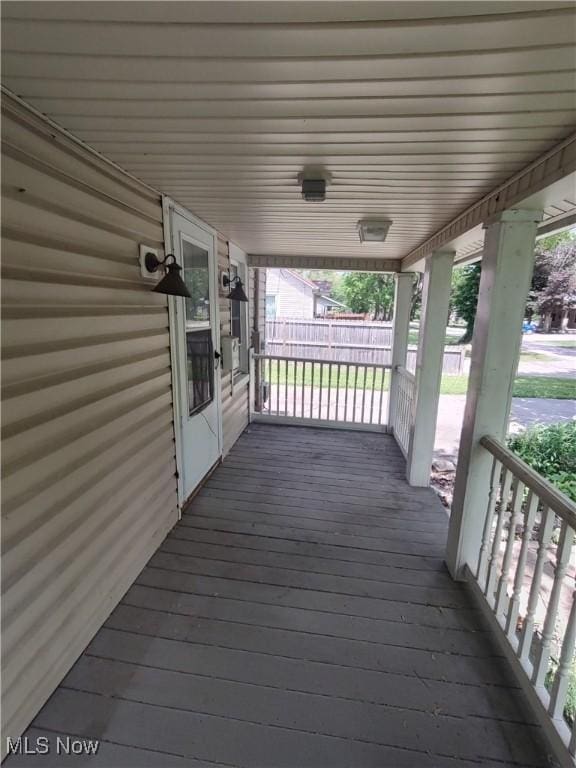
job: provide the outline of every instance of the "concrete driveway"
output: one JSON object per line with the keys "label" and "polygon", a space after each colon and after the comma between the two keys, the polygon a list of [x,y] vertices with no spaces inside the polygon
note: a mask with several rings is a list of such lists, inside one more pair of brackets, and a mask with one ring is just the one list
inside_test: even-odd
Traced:
{"label": "concrete driveway", "polygon": [[[512,402],[511,423],[525,427],[538,423],[546,424],[566,421],[576,418],[576,401],[568,400],[533,398],[514,398]],[[435,444],[435,453],[437,457],[448,458],[454,461],[457,456],[466,395],[441,395],[440,399]]]}

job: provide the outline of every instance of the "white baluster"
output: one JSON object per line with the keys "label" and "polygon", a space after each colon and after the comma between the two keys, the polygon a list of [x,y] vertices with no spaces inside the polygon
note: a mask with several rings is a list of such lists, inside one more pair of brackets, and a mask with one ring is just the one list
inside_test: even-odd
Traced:
{"label": "white baluster", "polygon": [[336,401],[335,405],[336,413],[335,417],[336,421],[341,421],[339,414],[339,394],[340,386],[341,366],[339,362],[337,366],[336,381]]}
{"label": "white baluster", "polygon": [[525,506],[522,539],[521,547],[516,567],[515,577],[512,596],[510,600],[506,623],[506,631],[510,640],[516,637],[516,626],[520,608],[520,601],[526,566],[527,556],[537,510],[540,499],[530,490]]}
{"label": "white baluster", "polygon": [[311,379],[310,406],[309,415],[311,419],[313,416],[314,388],[315,372],[315,366],[316,368],[315,362],[311,362]]}
{"label": "white baluster", "polygon": [[541,514],[537,556],[532,577],[532,581],[525,619],[523,625],[518,651],[518,655],[521,661],[525,663],[529,661],[530,653],[534,631],[534,621],[538,603],[541,580],[553,529],[554,521],[554,514],[548,507],[544,507]]}
{"label": "white baluster", "polygon": [[344,415],[344,421],[348,421],[348,390],[349,380],[350,366],[347,362],[346,367],[345,392]]}
{"label": "white baluster", "polygon": [[558,609],[564,577],[568,567],[574,537],[574,533],[567,523],[563,522],[561,528],[560,540],[557,549],[557,560],[553,585],[547,609],[537,661],[534,667],[532,682],[536,688],[542,687],[548,670],[552,639],[555,628]]}
{"label": "white baluster", "polygon": [[362,402],[361,419],[361,423],[365,423],[365,403],[366,399],[367,377],[367,368],[368,367],[364,366],[363,379]]}
{"label": "white baluster", "polygon": [[285,393],[284,412],[287,417],[288,414],[288,383],[289,379],[288,372],[288,366],[289,364],[287,360],[285,360],[284,370],[285,388]]}
{"label": "white baluster", "polygon": [[501,568],[501,573],[498,584],[496,602],[495,612],[497,616],[504,614],[507,609],[507,595],[509,575],[510,568],[512,560],[515,538],[515,529],[520,517],[520,514],[524,492],[524,485],[515,477],[513,484],[513,492],[511,508],[508,522],[509,526],[507,541]]}
{"label": "white baluster", "polygon": [[383,407],[384,396],[385,386],[386,369],[384,367],[382,370],[382,374],[380,392],[380,397],[378,413],[378,425],[382,425]]}
{"label": "white baluster", "polygon": [[494,520],[494,514],[498,493],[500,487],[502,464],[494,457],[492,465],[489,494],[486,517],[483,532],[482,542],[480,547],[476,577],[479,584],[484,591],[486,586],[486,582],[488,558],[488,554]]}
{"label": "white baluster", "polygon": [[370,418],[369,423],[372,424],[373,422],[374,400],[376,377],[378,369],[375,366],[370,369],[372,379],[371,382],[371,387],[370,410]]}
{"label": "white baluster", "polygon": [[320,361],[320,375],[319,398],[319,407],[318,418],[322,420],[322,407],[323,385],[324,363]]}
{"label": "white baluster", "polygon": [[572,602],[570,614],[563,641],[559,663],[552,688],[549,708],[549,712],[552,718],[559,719],[563,717],[563,712],[566,700],[574,656],[574,650],[576,638],[576,588],[572,594]]}
{"label": "white baluster", "polygon": [[354,388],[353,393],[353,422],[356,422],[356,404],[357,394],[358,372],[359,368],[358,364],[355,364]]}
{"label": "white baluster", "polygon": [[502,534],[503,526],[507,511],[509,500],[510,487],[513,479],[511,474],[506,468],[503,473],[502,490],[500,500],[500,507],[497,514],[497,520],[488,566],[488,573],[485,594],[490,605],[494,606],[494,596],[499,556],[502,540]]}

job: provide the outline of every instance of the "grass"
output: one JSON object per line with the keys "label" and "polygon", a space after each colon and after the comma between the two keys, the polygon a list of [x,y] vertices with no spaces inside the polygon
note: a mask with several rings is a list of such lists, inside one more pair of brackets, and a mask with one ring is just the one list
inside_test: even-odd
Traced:
{"label": "grass", "polygon": [[[329,376],[328,366],[324,366],[322,382],[320,384],[320,366],[315,364],[314,387],[354,388],[356,371],[358,372],[357,381],[357,388],[373,389],[387,391],[390,385],[390,376],[388,370],[384,374],[379,370],[350,367],[347,382],[345,366],[341,366],[339,373],[337,365],[333,365]],[[557,399],[576,399],[576,381],[566,378],[521,376],[516,379],[513,393],[514,397],[548,398]],[[289,385],[304,386],[312,385],[312,367],[309,363],[303,370],[303,364],[287,363],[287,371],[285,371],[285,363],[280,363],[280,371],[275,363],[270,372],[267,364],[264,373],[264,379],[273,384],[283,384],[287,381]],[[468,376],[443,375],[440,394],[465,395],[467,391]]]}
{"label": "grass", "polygon": [[514,385],[513,396],[518,397],[544,398],[559,399],[576,399],[576,379],[556,377],[521,376],[516,378]]}
{"label": "grass", "polygon": [[[458,329],[459,333],[455,335],[455,334],[447,332],[445,338],[445,345],[448,346],[458,345],[459,339],[463,336],[465,329]],[[408,341],[409,345],[418,345],[419,332],[414,330],[409,331]]]}

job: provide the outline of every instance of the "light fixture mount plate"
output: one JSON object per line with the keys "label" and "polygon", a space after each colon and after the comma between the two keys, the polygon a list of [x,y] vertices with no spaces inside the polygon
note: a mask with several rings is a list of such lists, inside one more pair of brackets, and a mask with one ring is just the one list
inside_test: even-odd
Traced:
{"label": "light fixture mount plate", "polygon": [[[140,244],[139,247],[139,259],[141,275],[144,278],[150,280],[158,280],[157,270],[160,263],[159,251],[146,245]],[[155,257],[156,262],[156,266],[152,268],[154,264],[153,257]]]}

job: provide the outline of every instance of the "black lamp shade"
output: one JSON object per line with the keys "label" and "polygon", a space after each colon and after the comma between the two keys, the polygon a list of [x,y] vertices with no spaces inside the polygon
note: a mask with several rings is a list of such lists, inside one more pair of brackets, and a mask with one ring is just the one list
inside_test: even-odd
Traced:
{"label": "black lamp shade", "polygon": [[191,298],[191,296],[186,285],[180,275],[181,269],[180,265],[174,263],[170,263],[165,266],[166,271],[165,275],[153,289],[154,292],[175,296],[179,296]]}
{"label": "black lamp shade", "polygon": [[233,301],[248,302],[248,299],[244,291],[242,282],[238,276],[232,281],[236,283],[231,290],[227,298]]}

